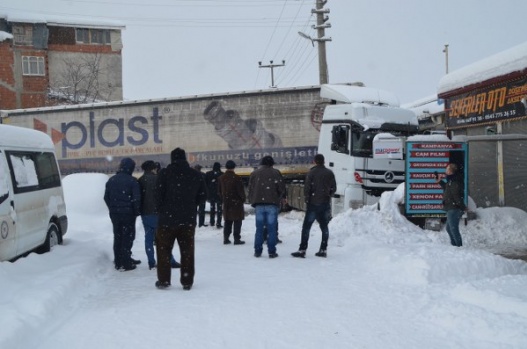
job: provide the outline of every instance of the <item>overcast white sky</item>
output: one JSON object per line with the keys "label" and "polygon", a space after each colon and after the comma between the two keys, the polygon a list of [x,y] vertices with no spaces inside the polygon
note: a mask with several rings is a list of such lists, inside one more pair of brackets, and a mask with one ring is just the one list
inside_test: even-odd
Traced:
{"label": "overcast white sky", "polygon": [[[258,68],[258,60],[265,64],[286,60],[285,67],[275,68],[275,84],[281,87],[317,85],[319,81],[316,45],[298,35],[298,30],[315,37],[315,31],[310,27],[317,20],[310,10],[315,7],[315,0],[150,0],[1,0],[0,12],[24,11],[29,14],[58,15],[66,18],[79,15],[120,22],[126,26],[123,35],[123,78],[125,99],[140,99],[170,97],[260,89],[267,89],[271,84],[271,69]],[[326,45],[330,83],[362,81],[368,86],[393,91],[403,103],[411,102],[436,93],[439,80],[445,74],[446,64],[444,45],[449,43],[449,70],[452,71],[526,41],[524,27],[527,5],[526,0],[378,0],[328,0],[325,7],[330,9],[329,20],[332,26],[325,34],[333,40]]]}

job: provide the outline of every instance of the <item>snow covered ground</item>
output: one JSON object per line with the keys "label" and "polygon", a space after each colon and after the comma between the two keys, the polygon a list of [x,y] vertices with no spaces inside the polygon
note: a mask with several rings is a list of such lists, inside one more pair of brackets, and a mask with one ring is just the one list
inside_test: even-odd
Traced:
{"label": "snow covered ground", "polygon": [[498,256],[490,251],[527,246],[527,213],[511,208],[477,209],[478,219],[460,227],[465,246],[461,248],[450,247],[447,232],[423,231],[400,216],[394,203],[402,193],[396,192],[382,197],[382,211],[370,206],[334,217],[330,225],[330,241],[327,259],[315,257],[320,238],[318,226],[314,224],[307,259],[294,259],[289,254],[298,248],[303,212],[292,212],[280,215],[280,237],[284,242],[278,246],[279,259],[253,258],[254,214],[249,214],[242,227],[242,235],[248,244],[240,246],[223,245],[221,231],[211,227],[197,229],[196,238],[196,277],[193,289],[187,293],[178,284],[178,270],[174,270],[173,286],[166,290],[155,289],[156,273],[147,269],[143,243],[143,230],[138,218],[134,257],[144,261],[135,271],[119,272],[113,269],[111,224],[102,197],[107,176],[100,174],[78,174],[66,177],[64,183],[70,226],[63,245],[44,255],[32,254],[13,263],[0,262],[0,282],[3,288],[0,303],[0,348],[303,348],[527,348],[527,263]]}

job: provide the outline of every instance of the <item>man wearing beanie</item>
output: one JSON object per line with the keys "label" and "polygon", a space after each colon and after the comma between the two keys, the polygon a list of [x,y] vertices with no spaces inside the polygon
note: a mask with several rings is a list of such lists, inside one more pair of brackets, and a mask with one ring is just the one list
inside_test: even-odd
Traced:
{"label": "man wearing beanie", "polygon": [[218,192],[218,179],[223,173],[221,170],[221,165],[219,162],[215,162],[211,171],[206,172],[205,177],[205,181],[207,188],[208,200],[210,204],[210,225],[214,226],[216,222],[216,227],[219,229],[223,227],[221,223],[222,219],[222,207],[221,198]]}
{"label": "man wearing beanie", "polygon": [[244,207],[244,203],[246,198],[243,183],[241,177],[234,172],[236,165],[231,159],[226,162],[226,172],[218,178],[219,183],[218,190],[223,205],[224,229],[224,244],[230,244],[231,242],[229,238],[232,232],[234,239],[234,245],[240,245],[246,243],[241,240],[241,230],[242,222],[245,216]]}
{"label": "man wearing beanie", "polygon": [[135,168],[135,162],[130,158],[123,158],[120,163],[117,173],[108,180],[105,189],[104,200],[108,208],[113,227],[114,241],[113,245],[115,269],[127,271],[135,269],[140,262],[131,258],[131,251],[135,237],[135,226],[136,218],[140,213],[141,196],[139,183],[132,175]]}
{"label": "man wearing beanie", "polygon": [[200,174],[190,167],[186,159],[186,152],[180,148],[175,148],[171,154],[171,164],[160,171],[156,184],[156,204],[158,215],[158,229],[156,235],[156,248],[158,259],[156,287],[162,289],[171,286],[171,269],[170,258],[176,239],[179,245],[181,258],[180,281],[184,290],[190,290],[194,281],[194,252],[195,248],[194,241],[196,222],[196,207],[206,200],[205,184]]}
{"label": "man wearing beanie", "polygon": [[248,195],[249,201],[255,209],[256,219],[256,229],[254,246],[255,252],[254,257],[260,257],[263,250],[263,235],[264,225],[268,230],[268,235],[267,246],[270,259],[278,257],[276,252],[277,234],[277,222],[280,204],[285,195],[286,190],[282,175],[279,171],[273,168],[274,162],[272,156],[264,156],[261,161],[261,166],[251,173],[249,180]]}

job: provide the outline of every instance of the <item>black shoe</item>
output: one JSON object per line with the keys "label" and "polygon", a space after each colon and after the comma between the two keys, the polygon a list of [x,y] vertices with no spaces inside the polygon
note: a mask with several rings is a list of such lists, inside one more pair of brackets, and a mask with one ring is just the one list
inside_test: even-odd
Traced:
{"label": "black shoe", "polygon": [[292,256],[294,257],[301,258],[305,258],[305,254],[306,254],[305,250],[299,250],[299,251],[291,253]]}
{"label": "black shoe", "polygon": [[136,265],[137,265],[141,264],[141,260],[139,260],[131,259],[133,264]]}
{"label": "black shoe", "polygon": [[206,224],[200,224],[199,227],[208,227],[208,225]]}
{"label": "black shoe", "polygon": [[124,267],[118,270],[125,271],[129,271],[133,270],[137,268],[135,264],[133,265],[132,265],[129,267]]}
{"label": "black shoe", "polygon": [[235,240],[234,243],[234,245],[241,245],[245,244],[245,241],[239,240]]}
{"label": "black shoe", "polygon": [[254,255],[254,257],[258,258],[261,257],[262,253],[263,252],[255,252]]}
{"label": "black shoe", "polygon": [[168,288],[171,284],[167,281],[156,281],[155,286],[156,288],[160,289],[164,289]]}
{"label": "black shoe", "polygon": [[183,285],[183,290],[188,290],[186,291],[191,290],[192,286],[193,285]]}
{"label": "black shoe", "polygon": [[218,228],[216,229],[220,229],[224,227],[220,224],[219,224],[215,226]]}
{"label": "black shoe", "polygon": [[319,252],[315,253],[315,256],[320,257],[326,258],[327,256],[327,254],[325,250],[320,250]]}
{"label": "black shoe", "polygon": [[224,240],[223,244],[225,245],[230,244],[231,244],[231,241],[229,240]]}
{"label": "black shoe", "polygon": [[277,244],[282,243],[282,240],[278,239],[277,240]]}
{"label": "black shoe", "polygon": [[172,263],[171,264],[171,268],[175,269],[177,268],[181,268],[181,264],[175,261]]}
{"label": "black shoe", "polygon": [[269,258],[277,258],[279,256],[276,252],[274,253],[269,254]]}

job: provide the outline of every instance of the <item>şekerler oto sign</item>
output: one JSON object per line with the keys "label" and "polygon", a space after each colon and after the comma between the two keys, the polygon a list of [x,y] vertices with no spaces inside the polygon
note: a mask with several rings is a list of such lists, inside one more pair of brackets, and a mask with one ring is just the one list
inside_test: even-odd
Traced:
{"label": "\u015fekerler oto sign", "polygon": [[[443,198],[443,191],[440,185],[436,181],[436,173],[439,178],[444,178],[446,165],[451,162],[457,164],[460,170],[464,175],[465,188],[467,188],[468,154],[467,143],[463,142],[439,141],[408,141],[406,144],[406,175],[405,198],[405,208],[406,216],[421,217],[444,217],[445,215],[442,202]],[[465,191],[465,203],[467,199],[466,189]]]}

